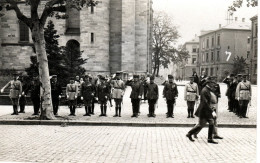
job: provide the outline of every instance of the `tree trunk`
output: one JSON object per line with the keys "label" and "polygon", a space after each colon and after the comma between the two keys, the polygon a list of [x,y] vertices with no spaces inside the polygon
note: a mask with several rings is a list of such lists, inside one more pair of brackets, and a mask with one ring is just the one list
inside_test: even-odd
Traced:
{"label": "tree trunk", "polygon": [[40,119],[44,120],[51,119],[56,119],[53,113],[53,110],[51,96],[51,89],[49,75],[48,61],[46,53],[44,35],[44,29],[43,25],[41,25],[39,21],[34,21],[36,22],[33,22],[32,34],[32,38],[35,46],[37,57],[37,59],[39,63],[39,77],[42,84],[41,99],[41,112]]}
{"label": "tree trunk", "polygon": [[159,72],[160,64],[158,62],[156,73],[157,78],[159,76]]}

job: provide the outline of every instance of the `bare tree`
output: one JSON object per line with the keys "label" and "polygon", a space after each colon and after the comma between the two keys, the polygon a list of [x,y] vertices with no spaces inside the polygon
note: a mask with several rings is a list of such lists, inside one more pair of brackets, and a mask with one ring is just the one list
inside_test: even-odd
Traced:
{"label": "bare tree", "polygon": [[[52,108],[51,95],[51,89],[50,85],[49,74],[48,61],[45,48],[44,31],[44,26],[48,17],[50,16],[54,16],[57,18],[66,18],[66,8],[75,8],[79,10],[84,7],[93,6],[97,5],[97,1],[89,0],[6,0],[0,2],[0,8],[6,8],[7,11],[11,10],[15,11],[17,18],[28,26],[31,31],[32,35],[32,39],[36,50],[37,59],[39,63],[39,73],[43,91],[42,92],[42,110],[41,114],[40,119],[55,119]],[[17,4],[20,3],[23,2],[30,6],[30,17],[28,17],[23,14]],[[46,2],[43,11],[39,15],[38,8],[42,1]]]}

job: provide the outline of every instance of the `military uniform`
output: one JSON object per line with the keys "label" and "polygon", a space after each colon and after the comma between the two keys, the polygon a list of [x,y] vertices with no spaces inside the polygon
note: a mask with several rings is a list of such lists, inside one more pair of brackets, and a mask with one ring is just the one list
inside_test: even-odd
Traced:
{"label": "military uniform", "polygon": [[18,115],[18,109],[19,97],[21,96],[22,90],[22,85],[20,81],[16,79],[17,76],[16,72],[15,74],[14,72],[13,76],[15,79],[13,80],[12,80],[6,84],[3,88],[1,92],[3,92],[5,88],[11,87],[10,91],[9,96],[12,102],[13,107],[13,111],[12,115]]}
{"label": "military uniform", "polygon": [[149,112],[148,117],[155,117],[156,115],[154,113],[155,109],[155,105],[159,97],[159,89],[157,84],[152,81],[154,81],[154,77],[152,77],[154,76],[150,77],[150,83],[147,84],[147,96],[149,107]]}
{"label": "military uniform", "polygon": [[[193,113],[194,113],[194,109],[195,101],[197,101],[199,96],[199,91],[198,86],[195,82],[191,81],[193,82],[188,83],[185,85],[184,94],[184,100],[188,101],[187,102],[188,108],[188,117],[186,118],[190,118],[190,117],[194,118]],[[192,77],[189,77],[193,79],[194,79],[193,75]]]}
{"label": "military uniform", "polygon": [[228,77],[223,80],[223,83],[227,84],[227,90],[225,95],[227,96],[228,100],[228,109],[231,113],[233,111],[232,102],[232,98],[231,87],[233,80],[234,79],[231,79],[235,76],[232,74],[229,76],[232,77],[232,78],[228,78]]}
{"label": "military uniform", "polygon": [[[78,94],[78,84],[72,83],[68,84],[67,83],[66,90],[66,94],[68,102],[68,103],[70,110],[70,115],[71,115],[75,116],[76,102]],[[72,79],[71,79],[72,81],[74,80]]]}
{"label": "military uniform", "polygon": [[87,113],[83,115],[85,116],[90,116],[92,106],[91,106],[93,98],[94,98],[95,88],[95,86],[88,80],[89,78],[90,77],[86,75],[85,77],[85,81],[81,84],[80,90],[81,92],[80,94],[83,99],[83,102],[85,106],[85,111]]}
{"label": "military uniform", "polygon": [[[115,79],[111,81],[112,91],[112,98],[114,99],[115,103],[115,113],[114,117],[118,117],[117,116],[121,117],[121,105],[125,89],[125,85],[123,81],[119,78],[119,75],[118,75],[114,78]],[[119,111],[119,115],[118,113]]]}
{"label": "military uniform", "polygon": [[31,102],[32,100],[34,111],[33,115],[38,115],[39,113],[40,105],[41,101],[40,100],[40,91],[41,83],[38,78],[36,78],[37,76],[35,75],[33,80],[31,82],[28,89],[30,90]]}
{"label": "military uniform", "polygon": [[51,93],[53,108],[54,115],[57,115],[58,113],[58,109],[59,105],[60,97],[62,93],[62,89],[60,84],[57,81],[57,76],[55,75],[53,75],[53,80],[51,82]]}
{"label": "military uniform", "polygon": [[26,97],[28,93],[28,84],[26,80],[25,81],[26,77],[24,75],[20,80],[22,85],[22,89],[23,91],[20,98],[19,99],[20,110],[19,113],[25,113],[25,106],[27,102],[26,99]]}
{"label": "military uniform", "polygon": [[108,116],[106,115],[107,107],[107,101],[109,97],[111,89],[110,85],[106,82],[105,81],[105,77],[101,76],[100,79],[102,81],[104,81],[100,83],[97,88],[97,93],[98,101],[100,102],[101,114],[100,116]]}
{"label": "military uniform", "polygon": [[[242,118],[247,118],[246,115],[249,101],[251,100],[252,92],[251,87],[251,83],[249,81],[245,80],[241,81],[237,86],[236,91],[236,98],[239,102],[240,108],[240,110],[238,114],[240,117],[240,118],[244,117]],[[246,77],[245,74],[244,77]]]}
{"label": "military uniform", "polygon": [[139,75],[134,75],[134,77],[136,81],[132,81],[130,84],[130,85],[132,89],[130,96],[131,100],[132,106],[133,115],[130,117],[138,117],[138,114],[140,110],[140,103],[141,97],[143,93],[143,87],[140,81],[139,80]]}
{"label": "military uniform", "polygon": [[[174,105],[176,101],[175,100],[178,96],[177,84],[172,81],[172,82],[169,80],[169,82],[165,84],[163,92],[163,97],[167,98],[166,99],[167,105],[167,118],[171,117],[174,118],[173,112],[174,108]],[[168,75],[168,78],[171,79],[173,79],[173,76],[172,75]]]}
{"label": "military uniform", "polygon": [[89,79],[90,81],[93,85],[95,92],[94,90],[94,95],[92,99],[91,106],[91,110],[90,114],[94,115],[95,103],[97,103],[97,100],[95,99],[97,90],[97,80],[93,79],[90,75]]}

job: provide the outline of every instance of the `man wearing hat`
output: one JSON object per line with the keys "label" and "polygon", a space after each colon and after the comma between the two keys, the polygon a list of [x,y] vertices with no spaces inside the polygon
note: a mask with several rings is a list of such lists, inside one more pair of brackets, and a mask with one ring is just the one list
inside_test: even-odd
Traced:
{"label": "man wearing hat", "polygon": [[228,109],[231,113],[233,111],[232,100],[231,86],[233,82],[234,78],[234,74],[230,74],[230,75],[226,77],[223,81],[223,83],[227,84],[227,88],[226,95],[228,99]]}
{"label": "man wearing hat", "polygon": [[81,98],[79,94],[80,94],[80,86],[81,84],[80,77],[78,76],[75,77],[75,82],[74,82],[78,87],[78,93],[76,101],[77,104],[76,104],[80,109],[82,107],[82,103]]}
{"label": "man wearing hat", "polygon": [[66,89],[66,96],[68,101],[68,105],[70,109],[70,113],[69,116],[75,116],[76,102],[78,94],[78,85],[75,83],[74,78],[70,78],[70,84],[67,84]]}
{"label": "man wearing hat", "polygon": [[168,75],[168,78],[169,82],[165,84],[163,92],[163,97],[166,98],[167,106],[167,118],[172,117],[170,118],[174,118],[173,109],[174,111],[174,105],[178,96],[178,93],[177,84],[173,82],[173,78],[174,79],[172,75]]}
{"label": "man wearing hat", "polygon": [[13,80],[12,80],[5,85],[1,90],[1,93],[3,93],[5,88],[11,87],[9,96],[12,102],[13,108],[13,113],[10,115],[18,115],[18,105],[19,101],[18,103],[20,96],[21,98],[22,89],[22,85],[20,81],[18,80],[17,79],[18,74],[16,73],[14,73],[13,76]]}
{"label": "man wearing hat", "polygon": [[91,109],[90,114],[94,115],[95,114],[94,111],[95,107],[95,103],[97,103],[96,96],[97,86],[96,82],[97,84],[97,78],[96,80],[94,79],[93,78],[90,74],[89,76],[89,80],[92,85],[93,85],[94,91],[94,95],[91,102]]}
{"label": "man wearing hat", "polygon": [[207,79],[207,75],[205,71],[206,70],[203,70],[199,80],[199,86],[198,84],[199,90],[200,93],[201,91],[206,84]]}
{"label": "man wearing hat", "polygon": [[236,90],[236,98],[239,102],[240,109],[238,113],[239,117],[242,118],[249,118],[247,117],[246,116],[247,110],[250,99],[251,101],[252,92],[251,88],[251,84],[247,79],[247,75],[245,74],[242,76],[243,80],[239,83],[238,84]]}
{"label": "man wearing hat", "polygon": [[194,109],[195,101],[197,101],[199,97],[199,91],[197,83],[194,82],[194,76],[190,76],[192,77],[188,77],[190,78],[190,82],[185,85],[184,94],[184,100],[187,101],[188,109],[188,117],[186,118],[194,118],[193,113],[194,113]]}
{"label": "man wearing hat", "polygon": [[37,115],[39,114],[40,104],[41,100],[40,102],[40,92],[41,82],[39,81],[38,74],[34,73],[36,74],[33,74],[33,79],[30,83],[30,84],[28,88],[28,90],[30,90],[31,98],[32,104],[33,102],[34,113],[31,115]]}
{"label": "man wearing hat", "polygon": [[108,101],[111,90],[111,89],[110,85],[106,82],[106,80],[104,76],[100,76],[100,82],[102,82],[98,85],[97,90],[97,94],[98,100],[100,103],[101,112],[100,116],[108,116],[106,115],[107,107],[107,101]]}
{"label": "man wearing hat", "polygon": [[218,144],[217,143],[219,142],[215,142],[213,139],[214,123],[214,119],[216,116],[215,107],[210,103],[213,103],[213,99],[215,100],[214,103],[216,103],[216,99],[217,100],[213,92],[214,92],[214,88],[215,84],[212,82],[207,82],[206,86],[202,89],[201,94],[200,103],[198,108],[195,113],[195,115],[199,117],[199,121],[198,125],[195,125],[186,135],[189,139],[189,140],[193,142],[194,140],[192,137],[193,134],[197,134],[203,127],[205,127],[207,122],[209,123],[208,136],[208,143]]}
{"label": "man wearing hat", "polygon": [[130,85],[132,89],[130,96],[132,104],[132,108],[133,114],[131,117],[136,117],[137,119],[140,109],[140,102],[143,92],[143,87],[140,81],[139,80],[139,75],[133,75],[133,82],[130,83]]}
{"label": "man wearing hat", "polygon": [[27,104],[26,98],[28,91],[29,84],[27,80],[29,78],[26,76],[20,76],[18,80],[20,80],[20,81],[22,85],[22,90],[23,90],[20,98],[19,99],[20,111],[17,113],[25,113],[25,108],[26,102]]}
{"label": "man wearing hat", "polygon": [[149,114],[146,116],[151,117],[155,117],[156,115],[154,113],[155,109],[155,105],[159,97],[159,91],[158,86],[155,82],[154,84],[154,76],[151,76],[150,79],[150,83],[147,84],[147,96],[149,107]]}
{"label": "man wearing hat", "polygon": [[54,115],[58,115],[59,102],[61,97],[62,92],[62,88],[60,84],[57,80],[57,75],[53,75],[51,81],[51,94],[53,107],[53,111]]}
{"label": "man wearing hat", "polygon": [[115,103],[115,113],[114,117],[118,117],[117,116],[121,117],[121,105],[125,90],[125,86],[124,82],[120,79],[120,73],[117,72],[115,77],[114,78],[111,82],[112,90],[112,98],[114,99]]}
{"label": "man wearing hat", "polygon": [[236,90],[238,83],[240,83],[242,79],[240,78],[242,78],[242,74],[237,74],[233,82],[231,88],[232,86],[232,97],[233,111],[238,117],[239,115],[240,109],[239,102],[236,97]]}
{"label": "man wearing hat", "polygon": [[82,82],[80,87],[80,91],[81,101],[82,99],[85,106],[85,112],[87,112],[83,115],[86,116],[91,116],[90,113],[91,115],[92,101],[93,100],[95,93],[95,86],[90,82],[89,77],[88,75],[85,75],[84,80],[83,84]]}

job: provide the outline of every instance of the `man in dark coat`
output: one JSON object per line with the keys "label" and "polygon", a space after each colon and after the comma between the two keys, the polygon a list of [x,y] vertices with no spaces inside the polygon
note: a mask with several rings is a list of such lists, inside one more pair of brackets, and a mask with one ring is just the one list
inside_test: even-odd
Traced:
{"label": "man in dark coat", "polygon": [[151,76],[150,79],[150,83],[147,84],[147,96],[149,107],[149,114],[146,116],[151,117],[155,117],[156,115],[154,113],[155,109],[155,105],[157,101],[159,96],[159,91],[158,86],[155,82],[154,84],[154,76]]}
{"label": "man in dark coat", "polygon": [[143,86],[139,80],[139,75],[134,75],[133,78],[133,82],[130,83],[132,90],[130,96],[132,104],[133,115],[130,117],[136,117],[137,119],[138,115],[138,114],[140,110],[140,102],[143,92]]}
{"label": "man in dark coat", "polygon": [[168,75],[169,82],[166,83],[164,87],[163,93],[163,97],[166,98],[167,106],[167,118],[171,117],[174,118],[173,109],[174,111],[174,105],[178,96],[177,84],[173,82],[173,77],[172,75]]}
{"label": "man in dark coat", "polygon": [[40,104],[41,103],[40,98],[40,92],[41,82],[39,81],[38,74],[34,74],[33,76],[33,80],[31,81],[29,86],[28,89],[29,91],[30,89],[30,93],[32,104],[33,102],[34,113],[31,115],[37,115],[39,114]]}
{"label": "man in dark coat", "polygon": [[59,102],[61,97],[62,92],[62,88],[59,82],[57,82],[57,75],[53,75],[51,81],[51,94],[53,107],[53,111],[54,115],[58,115]]}
{"label": "man in dark coat", "polygon": [[200,76],[199,85],[198,83],[199,89],[199,94],[203,88],[206,84],[207,78],[207,76],[205,71],[202,71],[202,75]]}
{"label": "man in dark coat", "polygon": [[232,112],[233,111],[232,100],[231,86],[233,82],[234,78],[234,74],[231,74],[223,80],[223,83],[227,84],[227,88],[226,95],[228,99],[228,108],[229,112]]}
{"label": "man in dark coat", "polygon": [[111,89],[110,85],[106,82],[106,80],[104,76],[100,76],[100,81],[102,82],[98,85],[97,90],[97,94],[98,100],[100,104],[101,111],[101,115],[99,116],[108,116],[106,115],[107,107],[107,101],[108,101],[111,90]]}
{"label": "man in dark coat", "polygon": [[20,110],[18,113],[25,113],[25,105],[27,104],[26,97],[28,93],[28,90],[29,84],[27,80],[28,79],[27,76],[20,76],[19,79],[21,81],[22,87],[22,92],[21,96],[19,100]]}
{"label": "man in dark coat", "polygon": [[212,143],[216,144],[218,143],[213,140],[214,122],[213,118],[216,117],[216,113],[214,111],[215,108],[210,105],[212,98],[212,94],[214,87],[215,84],[213,84],[210,82],[206,84],[206,86],[202,89],[201,93],[200,104],[195,114],[195,115],[199,117],[199,124],[194,127],[190,130],[186,136],[188,137],[190,141],[194,141],[194,139],[192,139],[192,135],[199,131],[205,126],[207,122],[209,123],[208,138],[208,143]]}

